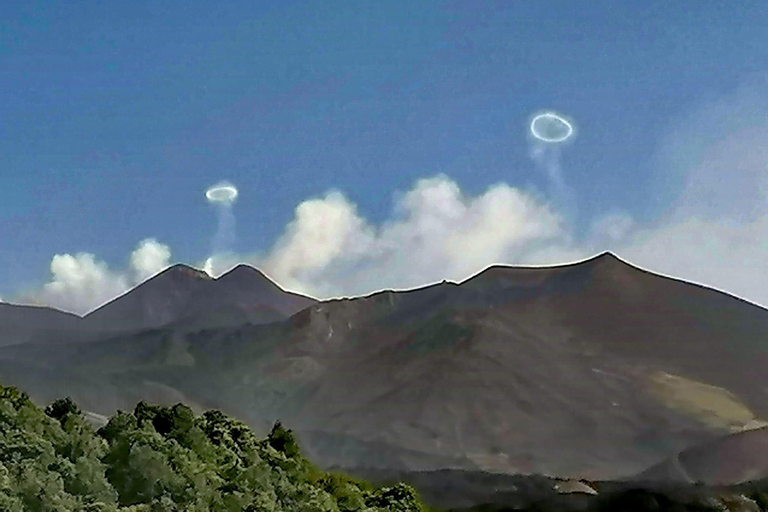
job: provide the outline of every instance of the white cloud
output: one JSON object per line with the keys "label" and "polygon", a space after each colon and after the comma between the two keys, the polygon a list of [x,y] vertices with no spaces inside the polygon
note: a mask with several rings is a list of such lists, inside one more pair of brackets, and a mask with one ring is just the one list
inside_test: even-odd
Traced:
{"label": "white cloud", "polygon": [[129,287],[129,282],[124,276],[110,271],[106,263],[97,260],[93,254],[85,253],[72,254],[58,254],[53,257],[50,267],[52,275],[52,280],[44,285],[43,288],[25,298],[37,304],[45,305],[72,312],[82,314],[126,291]]}
{"label": "white cloud", "polygon": [[287,288],[323,297],[360,294],[384,288],[407,288],[445,279],[460,280],[493,263],[522,260],[556,243],[567,245],[567,236],[563,230],[562,219],[544,203],[530,194],[503,184],[495,185],[478,197],[466,197],[455,182],[443,175],[418,181],[411,190],[396,199],[393,218],[378,227],[372,226],[357,214],[355,206],[337,191],[322,198],[305,201],[297,207],[294,219],[273,250],[264,258],[253,258],[251,262],[262,268]]}
{"label": "white cloud", "polygon": [[275,277],[286,287],[308,292],[320,281],[329,278],[318,274],[335,263],[358,260],[373,249],[374,237],[372,230],[362,218],[357,214],[355,206],[351,203],[338,191],[331,191],[322,198],[306,200],[296,207],[294,220],[290,223],[265,260],[259,262],[266,272]]}
{"label": "white cloud", "polygon": [[[419,180],[411,190],[397,198],[392,219],[376,227],[369,224],[340,192],[331,192],[323,198],[307,200],[296,208],[295,218],[274,248],[265,256],[252,256],[243,260],[259,266],[285,287],[322,297],[359,294],[383,288],[406,288],[446,279],[459,280],[493,263],[553,265],[578,260],[608,249],[650,270],[725,290],[757,303],[768,305],[768,196],[768,80],[761,78],[734,90],[731,94],[702,101],[688,112],[677,116],[663,135],[655,162],[659,180],[674,188],[674,200],[663,207],[663,217],[651,223],[640,224],[628,212],[613,210],[594,220],[586,235],[576,242],[566,221],[549,203],[531,193],[501,183],[474,197],[466,197],[455,183],[444,176]],[[217,259],[221,271],[239,261],[236,255]]]}
{"label": "white cloud", "polygon": [[20,302],[44,305],[79,314],[84,314],[117,297],[148,277],[167,267],[170,257],[170,249],[152,238],[141,241],[130,257],[130,269],[123,271],[112,271],[105,262],[98,260],[94,254],[83,252],[75,254],[55,254],[51,262],[50,269],[52,277],[43,287],[20,297]]}
{"label": "white cloud", "polygon": [[135,275],[134,281],[141,282],[145,280],[168,267],[170,263],[171,252],[169,247],[156,241],[155,239],[144,239],[139,245],[131,254],[130,262]]}

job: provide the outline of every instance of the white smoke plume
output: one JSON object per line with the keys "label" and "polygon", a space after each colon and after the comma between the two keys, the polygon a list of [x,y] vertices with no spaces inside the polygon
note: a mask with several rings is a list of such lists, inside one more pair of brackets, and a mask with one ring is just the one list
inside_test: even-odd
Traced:
{"label": "white smoke plume", "polygon": [[331,192],[323,198],[309,200],[297,206],[295,217],[282,237],[266,257],[252,261],[286,287],[321,297],[360,294],[383,288],[408,288],[444,279],[457,280],[464,279],[484,266],[505,261],[531,261],[539,252],[558,244],[568,244],[561,218],[542,201],[531,194],[500,183],[477,197],[466,197],[455,183],[444,175],[420,180],[396,202],[392,219],[379,226],[373,226],[359,216],[354,205],[338,192]]}
{"label": "white smoke plume", "polygon": [[144,239],[132,253],[130,259],[131,267],[134,272],[134,282],[142,282],[167,268],[170,264],[171,253],[170,248],[166,245],[158,243],[155,239]]}
{"label": "white smoke plume", "polygon": [[555,206],[569,219],[575,219],[577,212],[577,204],[574,192],[565,179],[562,166],[562,151],[575,139],[575,125],[573,121],[560,114],[550,111],[535,114],[530,120],[528,137],[529,147],[529,155],[535,163],[537,168],[546,176],[549,189],[549,195]]}
{"label": "white smoke plume", "polygon": [[87,253],[61,254],[54,255],[50,267],[52,278],[42,289],[28,297],[34,303],[50,306],[66,311],[80,314],[85,313],[98,306],[125,292],[131,285],[125,276],[111,272],[106,263],[97,260],[94,254]]}
{"label": "white smoke plume", "polygon": [[205,196],[208,203],[214,207],[217,215],[217,229],[213,239],[210,256],[203,265],[203,269],[210,274],[214,273],[214,268],[231,259],[236,233],[235,229],[236,221],[233,210],[233,205],[238,197],[239,193],[236,187],[228,181],[222,181],[206,190]]}
{"label": "white smoke plume", "polygon": [[235,240],[235,225],[236,223],[234,214],[232,210],[232,206],[227,204],[218,204],[215,206],[217,213],[217,220],[218,218],[217,230],[214,238],[212,250],[213,254],[224,254],[232,251]]}
{"label": "white smoke plume", "polygon": [[74,254],[54,254],[50,267],[52,278],[41,289],[21,295],[19,302],[50,306],[62,310],[79,314],[84,314],[122,294],[135,285],[169,266],[170,250],[167,246],[152,239],[147,239],[140,242],[131,255],[129,268],[123,272],[111,270],[105,262],[98,260],[94,254],[82,252]]}

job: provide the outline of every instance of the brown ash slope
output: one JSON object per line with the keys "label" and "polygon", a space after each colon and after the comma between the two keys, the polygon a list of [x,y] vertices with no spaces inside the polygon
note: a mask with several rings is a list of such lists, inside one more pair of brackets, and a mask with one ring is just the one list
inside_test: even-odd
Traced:
{"label": "brown ash slope", "polygon": [[576,264],[541,268],[492,267],[460,284],[444,283],[405,292],[384,291],[365,297],[317,303],[276,324],[202,329],[170,326],[82,345],[47,347],[24,346],[0,350],[0,380],[32,390],[43,400],[66,392],[98,413],[139,396],[157,397],[158,389],[171,390],[202,406],[220,408],[259,427],[279,418],[299,432],[309,452],[320,454],[320,463],[351,467],[365,465],[402,469],[479,468],[510,473],[536,473],[554,476],[608,479],[633,475],[684,449],[768,417],[768,372],[763,371],[768,353],[768,311],[718,291],[645,272],[608,253]]}

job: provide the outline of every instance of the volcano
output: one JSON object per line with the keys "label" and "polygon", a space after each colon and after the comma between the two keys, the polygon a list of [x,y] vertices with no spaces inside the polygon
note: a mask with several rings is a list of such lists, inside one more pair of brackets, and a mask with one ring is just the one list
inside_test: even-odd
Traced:
{"label": "volcano", "polygon": [[[43,402],[67,394],[96,413],[107,414],[143,399],[163,402],[183,399],[204,408],[220,408],[259,429],[278,419],[295,429],[307,452],[323,465],[352,468],[365,466],[396,470],[426,470],[451,468],[598,480],[630,477],[693,446],[759,425],[768,415],[768,310],[725,293],[639,269],[609,252],[577,263],[548,267],[493,266],[460,283],[446,282],[406,291],[380,291],[366,296],[317,302],[282,290],[255,269],[242,266],[216,280],[186,267],[174,267],[84,318],[88,321],[124,329],[89,343],[52,345],[28,343],[0,349],[0,379],[21,387]],[[227,321],[253,312],[258,303],[275,312],[266,323]]]}

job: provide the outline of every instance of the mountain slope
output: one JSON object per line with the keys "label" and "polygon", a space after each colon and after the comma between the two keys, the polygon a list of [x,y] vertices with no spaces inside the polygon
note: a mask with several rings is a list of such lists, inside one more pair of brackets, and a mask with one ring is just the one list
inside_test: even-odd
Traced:
{"label": "mountain slope", "polygon": [[[298,419],[365,438],[373,436],[441,453],[459,450],[487,469],[597,478],[625,475],[668,452],[767,415],[765,393],[766,375],[762,373],[768,330],[766,311],[721,293],[642,272],[609,254],[579,264],[549,269],[492,268],[458,286],[445,284],[402,294],[381,293],[364,300],[378,301],[381,319],[355,327],[355,321],[366,308],[362,301],[330,303],[309,323],[314,327],[316,344],[326,336],[337,361],[326,361],[324,348],[285,343],[281,359],[298,361],[323,377],[313,378],[312,394]],[[735,417],[726,411],[713,419],[696,401],[697,381],[732,391],[743,406]],[[672,375],[691,385],[669,389],[659,384],[659,375]],[[673,391],[681,398],[677,401],[668,400]]]}

